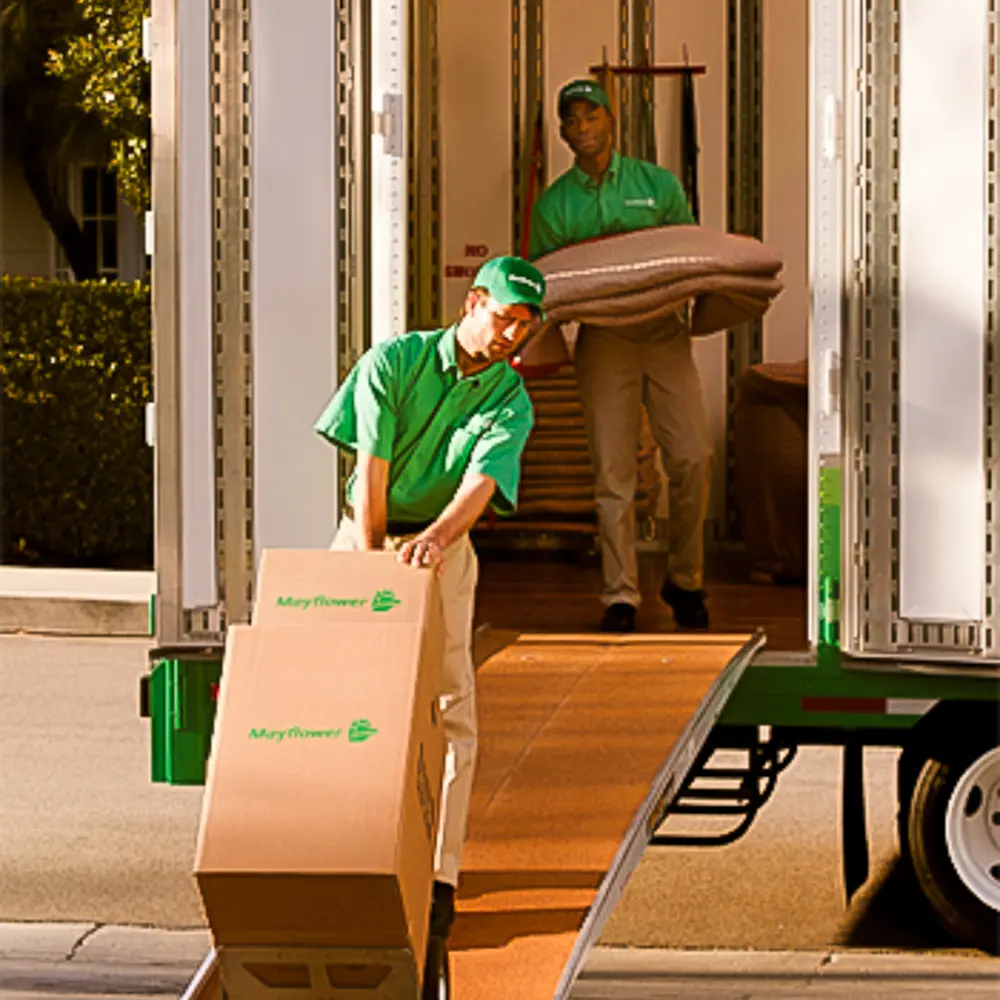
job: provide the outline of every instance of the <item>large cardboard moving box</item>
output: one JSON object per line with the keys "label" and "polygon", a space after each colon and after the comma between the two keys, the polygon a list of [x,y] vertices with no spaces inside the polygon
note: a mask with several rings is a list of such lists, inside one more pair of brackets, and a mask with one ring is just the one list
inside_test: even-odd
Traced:
{"label": "large cardboard moving box", "polygon": [[[258,984],[299,988],[296,996],[326,996],[331,985],[412,979],[415,996],[425,954],[445,748],[438,701],[443,638],[439,590],[433,573],[399,565],[394,554],[271,550],[263,553],[253,625],[230,628],[194,869],[209,925],[229,976],[248,975]],[[327,983],[312,981],[323,970]]]}

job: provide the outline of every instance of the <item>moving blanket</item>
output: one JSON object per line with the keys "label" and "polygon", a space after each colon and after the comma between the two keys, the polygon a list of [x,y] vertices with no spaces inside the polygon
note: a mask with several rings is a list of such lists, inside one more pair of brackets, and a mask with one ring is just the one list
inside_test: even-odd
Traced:
{"label": "moving blanket", "polygon": [[520,362],[528,373],[557,368],[570,357],[559,331],[560,324],[575,321],[592,326],[635,327],[658,323],[690,304],[689,331],[695,337],[737,327],[764,315],[784,286],[779,276],[784,263],[778,250],[752,238],[728,234],[701,226],[669,226],[613,235],[568,246],[539,258],[535,263],[546,277],[546,328],[526,347]]}
{"label": "moving blanket", "polygon": [[701,226],[667,226],[608,236],[568,246],[539,258],[535,263],[546,277],[546,310],[551,311],[560,306],[668,285],[681,279],[708,278],[719,275],[776,277],[784,264],[777,250],[749,237],[730,235]]}
{"label": "moving blanket", "polygon": [[669,284],[592,300],[583,300],[546,310],[551,322],[575,321],[594,326],[639,326],[665,318],[693,301],[690,322],[691,336],[700,336],[741,325],[764,314],[772,301],[783,288],[778,278],[719,274],[678,280]]}

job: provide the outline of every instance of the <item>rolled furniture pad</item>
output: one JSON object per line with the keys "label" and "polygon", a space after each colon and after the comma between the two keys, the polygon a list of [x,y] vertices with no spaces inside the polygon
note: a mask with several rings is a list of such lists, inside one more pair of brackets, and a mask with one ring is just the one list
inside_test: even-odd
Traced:
{"label": "rolled furniture pad", "polygon": [[[686,303],[693,301],[690,328],[691,336],[703,336],[735,327],[764,315],[783,286],[779,279],[726,275],[717,275],[709,277],[690,279],[633,293],[575,303],[551,310],[548,315],[553,322],[574,320],[589,326],[632,328],[655,325],[682,309]],[[546,345],[544,349],[554,355],[557,349],[556,345]]]}
{"label": "rolled furniture pad", "polygon": [[777,250],[753,238],[728,234],[700,226],[673,226],[614,235],[575,244],[542,257],[535,263],[546,276],[546,325],[521,353],[519,363],[526,374],[551,374],[570,361],[569,351],[559,328],[562,323],[575,321],[592,326],[615,328],[656,326],[691,303],[689,333],[696,337],[734,328],[763,316],[784,287],[779,275],[784,262]]}
{"label": "rolled furniture pad", "polygon": [[535,263],[546,278],[546,310],[550,312],[563,304],[614,296],[627,291],[634,292],[688,278],[729,274],[775,277],[783,267],[782,257],[776,249],[752,238],[728,234],[700,226],[668,226],[609,236],[574,244],[539,258]]}
{"label": "rolled furniture pad", "polygon": [[547,308],[547,319],[554,322],[579,319],[578,312],[594,318],[604,316],[616,318],[624,314],[639,314],[671,304],[678,310],[686,302],[697,297],[718,293],[770,299],[782,291],[783,285],[780,279],[765,276],[717,274],[695,278],[684,278],[665,284],[637,290],[627,290],[612,296],[585,299],[563,305]]}

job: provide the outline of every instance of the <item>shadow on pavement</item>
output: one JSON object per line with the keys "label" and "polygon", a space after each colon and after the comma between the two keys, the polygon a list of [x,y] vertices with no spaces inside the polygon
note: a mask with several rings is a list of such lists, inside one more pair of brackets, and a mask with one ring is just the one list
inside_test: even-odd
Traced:
{"label": "shadow on pavement", "polygon": [[851,907],[846,922],[835,943],[839,946],[867,949],[937,950],[937,949],[972,951],[961,946],[940,925],[930,905],[921,891],[908,863],[897,856],[875,875]]}

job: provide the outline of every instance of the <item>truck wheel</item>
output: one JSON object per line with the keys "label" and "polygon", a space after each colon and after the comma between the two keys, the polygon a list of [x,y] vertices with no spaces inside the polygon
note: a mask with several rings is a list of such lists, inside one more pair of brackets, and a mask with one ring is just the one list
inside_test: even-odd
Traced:
{"label": "truck wheel", "polygon": [[435,936],[430,936],[428,943],[427,959],[421,1000],[449,1000],[450,995],[450,972],[448,952],[445,939]]}
{"label": "truck wheel", "polygon": [[921,753],[917,746],[903,748],[897,763],[897,806],[896,823],[897,835],[901,858],[908,859],[910,855],[909,840],[909,817],[914,790],[927,755]]}
{"label": "truck wheel", "polygon": [[1000,953],[1000,750],[993,737],[982,739],[948,751],[933,751],[920,772],[910,803],[908,830],[909,851],[917,881],[946,928],[961,941],[994,954]]}

